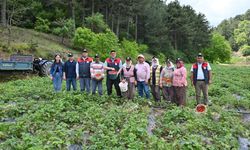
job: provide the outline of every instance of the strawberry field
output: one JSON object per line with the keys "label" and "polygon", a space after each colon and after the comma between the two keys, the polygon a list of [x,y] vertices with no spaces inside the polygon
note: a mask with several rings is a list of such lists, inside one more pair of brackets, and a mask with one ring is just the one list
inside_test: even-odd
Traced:
{"label": "strawberry field", "polygon": [[[179,108],[172,104],[166,102],[154,103],[153,100],[148,101],[140,98],[130,101],[123,99],[118,99],[115,97],[86,95],[79,92],[69,92],[53,93],[51,81],[47,78],[34,77],[29,79],[12,81],[0,84],[0,149],[20,150],[25,149],[35,150],[44,149],[152,149],[237,149],[249,146],[250,132],[250,67],[238,67],[213,65],[213,83],[209,89],[210,99],[214,105],[208,107],[206,114],[197,114],[194,110],[196,104],[194,91],[193,87],[189,86],[187,95],[188,103],[185,108]],[[246,142],[242,144],[240,139],[244,139]]]}

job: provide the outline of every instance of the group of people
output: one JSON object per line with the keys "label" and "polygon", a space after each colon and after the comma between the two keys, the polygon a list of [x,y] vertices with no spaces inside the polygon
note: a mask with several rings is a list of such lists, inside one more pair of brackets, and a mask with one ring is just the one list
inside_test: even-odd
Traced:
{"label": "group of people", "polygon": [[[125,97],[129,99],[133,99],[137,88],[138,94],[141,98],[145,96],[148,100],[152,95],[155,101],[160,101],[163,95],[163,99],[177,104],[179,106],[186,106],[187,71],[181,58],[176,59],[175,65],[170,60],[166,60],[165,65],[160,65],[159,60],[155,57],[152,58],[151,64],[145,61],[145,57],[141,54],[137,56],[137,63],[133,65],[132,59],[128,56],[123,64],[121,59],[116,56],[116,51],[110,51],[110,57],[106,59],[104,63],[100,61],[100,56],[97,54],[92,58],[88,56],[88,51],[84,49],[80,58],[79,57],[76,61],[72,53],[68,54],[68,60],[63,64],[61,57],[58,53],[51,67],[50,74],[51,79],[53,82],[54,90],[57,92],[61,91],[62,83],[62,79],[66,80],[66,87],[67,91],[70,91],[72,85],[73,90],[77,90],[77,80],[79,80],[80,86],[80,90],[83,92],[95,94],[98,87],[98,94],[103,95],[102,81],[106,77],[107,94],[111,96],[113,85],[114,86],[118,97]],[[208,62],[205,62],[201,52],[197,56],[197,62],[192,65],[191,70],[191,77],[192,85],[195,87],[197,104],[203,104],[207,105],[209,103],[208,98],[208,86],[212,81],[211,67]],[[204,99],[201,99],[201,90],[203,93]]]}

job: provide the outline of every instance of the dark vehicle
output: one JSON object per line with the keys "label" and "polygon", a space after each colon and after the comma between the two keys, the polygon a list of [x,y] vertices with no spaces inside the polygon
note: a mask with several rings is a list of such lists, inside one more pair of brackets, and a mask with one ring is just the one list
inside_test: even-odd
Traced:
{"label": "dark vehicle", "polygon": [[52,64],[52,62],[41,58],[36,58],[34,59],[32,55],[25,55],[13,54],[15,55],[11,55],[9,60],[0,60],[0,72],[13,72],[17,71],[24,72],[32,72],[39,73],[40,76],[45,76],[49,75],[50,68]]}

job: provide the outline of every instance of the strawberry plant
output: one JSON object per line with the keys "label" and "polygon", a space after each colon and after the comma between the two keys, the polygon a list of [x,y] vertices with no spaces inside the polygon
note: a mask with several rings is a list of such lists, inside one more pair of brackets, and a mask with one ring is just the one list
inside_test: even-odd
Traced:
{"label": "strawberry plant", "polygon": [[[188,87],[187,96],[187,106],[183,108],[165,102],[157,103],[136,97],[132,102],[124,99],[118,99],[114,96],[103,95],[102,97],[89,95],[84,94],[80,92],[65,92],[65,83],[63,83],[63,92],[59,93],[53,93],[52,83],[49,79],[34,77],[29,79],[12,81],[0,84],[0,149],[67,149],[74,146],[86,149],[238,149],[239,146],[238,137],[250,137],[250,125],[248,121],[243,122],[243,116],[237,111],[250,111],[249,73],[250,67],[239,67],[212,65],[214,77],[213,78],[213,83],[209,88],[209,98],[214,105],[207,107],[207,112],[200,114],[195,112],[195,94],[193,86]],[[149,134],[147,128],[149,124],[148,118],[150,114],[155,116],[155,125],[152,129],[152,134]],[[155,110],[161,109],[161,113],[151,112],[153,106]]]}

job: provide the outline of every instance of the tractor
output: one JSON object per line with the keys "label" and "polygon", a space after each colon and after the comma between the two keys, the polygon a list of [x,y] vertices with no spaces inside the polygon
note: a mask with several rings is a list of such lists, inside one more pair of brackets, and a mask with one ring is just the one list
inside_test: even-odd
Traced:
{"label": "tractor", "polygon": [[52,61],[40,58],[34,58],[33,55],[14,54],[12,55],[11,55],[9,60],[1,60],[0,58],[0,73],[20,72],[29,73],[37,73],[41,76],[48,76],[50,72],[50,68],[52,64]]}

